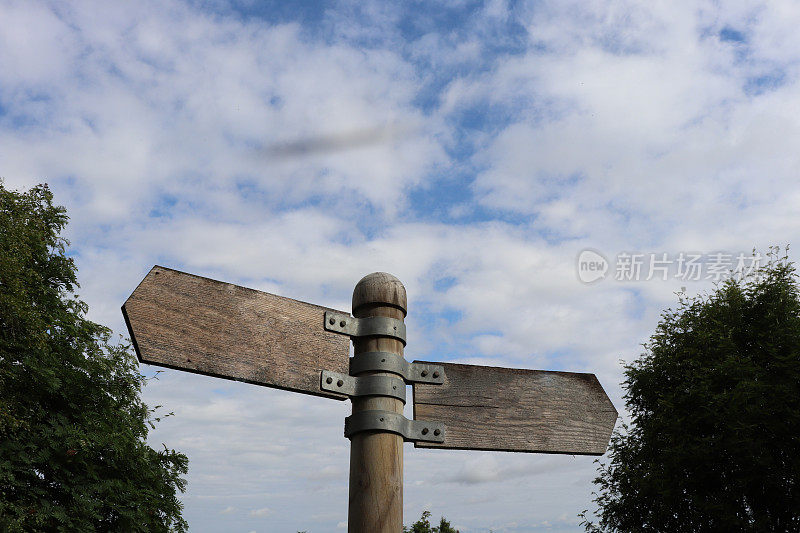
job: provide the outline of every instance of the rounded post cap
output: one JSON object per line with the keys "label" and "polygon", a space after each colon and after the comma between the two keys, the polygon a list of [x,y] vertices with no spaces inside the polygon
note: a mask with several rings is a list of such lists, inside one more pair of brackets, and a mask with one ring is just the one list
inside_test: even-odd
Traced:
{"label": "rounded post cap", "polygon": [[363,277],[356,285],[353,292],[352,303],[352,309],[354,313],[359,306],[370,304],[381,304],[393,306],[402,310],[404,315],[406,315],[407,309],[407,300],[406,289],[400,280],[391,274],[383,272],[374,272]]}

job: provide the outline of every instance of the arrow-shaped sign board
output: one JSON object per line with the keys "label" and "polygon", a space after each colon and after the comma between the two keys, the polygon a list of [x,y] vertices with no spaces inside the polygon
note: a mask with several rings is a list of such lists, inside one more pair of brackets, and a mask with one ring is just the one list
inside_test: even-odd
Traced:
{"label": "arrow-shaped sign board", "polygon": [[[351,441],[349,529],[351,533],[395,532],[402,529],[402,441],[411,440],[419,447],[603,455],[618,414],[593,374],[500,368],[446,363],[409,363],[404,359],[406,294],[401,282],[387,273],[374,273],[363,278],[353,291],[353,315],[275,295],[155,266],[123,305],[123,312],[139,361],[165,367],[337,399],[351,398],[354,412],[345,422],[345,434]],[[415,421],[402,417],[406,383],[413,383]],[[354,344],[354,358],[348,358],[351,336]]]}
{"label": "arrow-shaped sign board", "polygon": [[[142,362],[202,374],[337,399],[347,399],[346,395],[321,387],[320,379],[322,371],[349,374],[349,337],[325,327],[326,311],[349,317],[347,313],[158,266],[154,266],[123,306],[123,312],[138,357]],[[502,368],[434,362],[420,362],[443,367],[443,384],[413,382],[414,419],[444,424],[444,442],[415,441],[416,447],[603,455],[618,415],[594,374]]]}
{"label": "arrow-shaped sign board", "polygon": [[155,265],[121,308],[140,362],[191,372],[343,400],[348,398],[342,394],[320,390],[320,372],[325,370],[348,374],[349,337],[324,330],[324,312],[335,310],[162,267]]}
{"label": "arrow-shaped sign board", "polygon": [[413,383],[414,418],[443,422],[446,428],[444,442],[415,442],[416,447],[600,455],[605,453],[618,414],[594,374],[502,368],[446,363],[435,363],[444,367],[444,383],[440,385]]}

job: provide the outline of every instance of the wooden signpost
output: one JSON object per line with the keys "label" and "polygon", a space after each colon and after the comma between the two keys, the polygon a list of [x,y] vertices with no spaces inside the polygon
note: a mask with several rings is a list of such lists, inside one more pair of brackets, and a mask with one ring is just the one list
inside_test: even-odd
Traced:
{"label": "wooden signpost", "polygon": [[[515,369],[421,361],[407,362],[403,357],[406,335],[404,320],[407,308],[405,287],[394,277],[385,273],[369,274],[354,287],[352,314],[160,267],[155,265],[121,308],[140,362],[218,377],[352,402],[352,415],[345,419],[345,435],[351,442],[348,529],[349,533],[397,533],[402,530],[403,441],[415,442],[415,447],[599,455],[604,454],[618,415],[594,374]],[[408,383],[413,384],[414,420],[404,418],[405,390]],[[349,340],[353,340],[354,356],[349,358]]]}

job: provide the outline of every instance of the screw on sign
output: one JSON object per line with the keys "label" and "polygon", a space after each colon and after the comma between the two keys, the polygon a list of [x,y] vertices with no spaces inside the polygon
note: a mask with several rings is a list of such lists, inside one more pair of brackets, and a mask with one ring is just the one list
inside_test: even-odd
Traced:
{"label": "screw on sign", "polygon": [[[352,414],[345,419],[344,436],[351,440],[348,527],[350,533],[398,532],[402,530],[403,442],[413,442],[416,447],[600,455],[605,452],[618,414],[594,374],[516,369],[422,361],[408,362],[403,355],[406,339],[407,294],[401,282],[387,273],[373,273],[363,278],[354,289],[351,314],[158,266],[154,266],[121,308],[139,360],[170,368],[352,402]],[[406,384],[413,384],[413,420],[403,417]],[[354,357],[349,357],[349,341],[353,341]]]}

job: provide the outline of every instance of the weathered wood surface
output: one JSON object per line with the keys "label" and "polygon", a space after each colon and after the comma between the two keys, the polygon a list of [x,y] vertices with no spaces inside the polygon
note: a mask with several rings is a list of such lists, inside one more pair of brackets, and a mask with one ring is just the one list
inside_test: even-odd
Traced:
{"label": "weathered wood surface", "polygon": [[501,368],[447,363],[434,363],[444,366],[445,380],[443,385],[414,383],[413,388],[415,419],[443,422],[446,426],[444,443],[415,442],[416,447],[598,455],[605,453],[618,413],[593,374]]}
{"label": "weathered wood surface", "polygon": [[[355,434],[351,438],[348,521],[348,533],[397,533],[403,531],[403,438],[395,433],[369,431]],[[398,279],[388,273],[373,273],[363,278],[355,287],[352,301],[353,313],[357,318],[382,316],[403,320],[406,313],[407,298],[405,288]],[[382,337],[354,338],[354,358],[358,358],[361,353],[373,351],[387,351],[403,356],[404,344],[397,339]],[[398,398],[376,397],[352,397],[352,411],[383,410],[402,414],[404,405]],[[370,371],[358,375],[393,375],[387,373]]]}
{"label": "weathered wood surface", "polygon": [[223,378],[343,400],[345,395],[320,390],[320,373],[323,369],[348,374],[349,337],[324,330],[324,314],[327,308],[162,267],[155,266],[126,301],[122,309],[139,360],[146,363]]}

